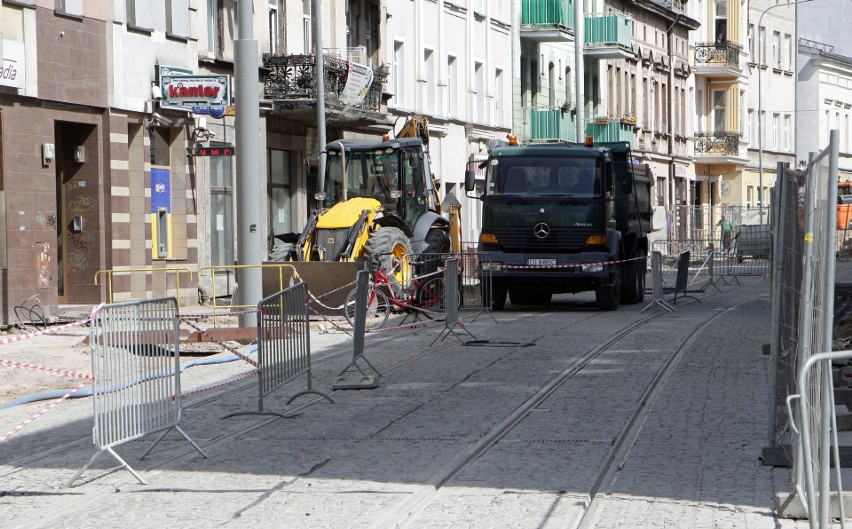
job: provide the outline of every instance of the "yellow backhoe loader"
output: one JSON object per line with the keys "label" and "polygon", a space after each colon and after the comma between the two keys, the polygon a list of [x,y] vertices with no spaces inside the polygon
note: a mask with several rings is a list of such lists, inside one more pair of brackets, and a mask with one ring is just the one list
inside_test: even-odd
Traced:
{"label": "yellow backhoe loader", "polygon": [[[273,254],[272,261],[291,261],[314,293],[327,292],[353,281],[356,270],[354,263],[363,258],[368,258],[374,267],[378,267],[391,278],[393,289],[405,283],[413,269],[399,266],[407,254],[436,253],[455,253],[460,251],[459,206],[453,206],[444,214],[438,194],[438,186],[432,176],[428,147],[428,124],[425,118],[420,121],[410,118],[395,139],[349,139],[334,141],[325,146],[328,156],[324,184],[316,197],[323,208],[311,215],[298,240],[291,236],[289,245],[282,245]],[[432,271],[438,262],[433,260],[413,272],[418,273]],[[310,265],[310,263],[353,263],[353,266],[332,266]]]}

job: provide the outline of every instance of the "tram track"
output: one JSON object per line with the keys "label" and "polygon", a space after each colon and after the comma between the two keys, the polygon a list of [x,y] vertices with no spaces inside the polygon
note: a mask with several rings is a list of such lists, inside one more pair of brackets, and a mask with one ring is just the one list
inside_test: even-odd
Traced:
{"label": "tram track", "polygon": [[[559,388],[571,380],[597,358],[647,323],[663,315],[663,313],[655,313],[637,320],[579,358],[569,367],[551,379],[537,392],[518,407],[508,416],[484,435],[473,445],[458,454],[426,483],[387,513],[371,526],[375,529],[417,527],[412,522],[419,511],[436,499],[442,490],[457,476],[520,425],[530,413],[544,403]],[[611,484],[626,459],[630,448],[638,436],[645,418],[653,409],[653,403],[689,346],[705,327],[725,312],[720,311],[705,319],[691,330],[681,341],[648,386],[640,399],[640,406],[633,412],[615,441],[588,493],[581,516],[567,527],[574,529],[594,529],[594,518],[605,500],[599,493],[604,486]],[[750,298],[725,308],[730,310],[755,298]]]}
{"label": "tram track", "polygon": [[[427,506],[461,473],[514,429],[537,407],[546,402],[552,394],[579,374],[597,358],[648,323],[666,314],[661,311],[642,316],[628,323],[616,333],[572,361],[571,365],[551,378],[521,405],[477,440],[474,444],[459,452],[418,489],[385,513],[373,527],[412,527],[413,516]],[[611,482],[641,429],[644,419],[653,407],[653,401],[673,371],[684,351],[706,325],[723,313],[719,312],[702,321],[678,345],[642,396],[642,406],[630,417],[590,490],[584,516],[574,527],[591,528],[590,521],[603,500],[600,496]],[[234,430],[222,432],[200,445],[206,450],[274,423],[280,417],[272,417],[248,424],[236,424]],[[399,360],[380,365],[383,374],[390,373],[458,344],[453,341],[408,354]],[[184,409],[191,410],[221,400],[240,392],[250,391],[255,385],[253,381],[187,402]],[[188,447],[146,469],[143,473],[146,477],[153,477],[197,453]],[[336,344],[335,351],[313,357],[313,366],[329,366],[351,355],[351,348]],[[594,312],[553,329],[555,333],[564,332],[574,326],[581,326],[597,319],[608,317],[608,313]],[[299,414],[324,399],[317,397],[308,399],[285,410],[289,414]],[[411,335],[390,335],[375,340],[376,345],[385,345],[404,340]],[[76,439],[60,447],[53,448],[48,452],[56,453],[79,446],[84,439]],[[519,343],[517,348],[507,347],[506,355],[516,354],[523,348]],[[478,331],[482,338],[492,336],[496,326],[486,332]],[[86,483],[104,477],[104,472],[96,472]],[[108,491],[95,491],[92,495],[97,496]],[[298,479],[311,478],[309,472]],[[28,460],[35,461],[39,456],[33,456]],[[330,391],[333,397],[338,391]]]}

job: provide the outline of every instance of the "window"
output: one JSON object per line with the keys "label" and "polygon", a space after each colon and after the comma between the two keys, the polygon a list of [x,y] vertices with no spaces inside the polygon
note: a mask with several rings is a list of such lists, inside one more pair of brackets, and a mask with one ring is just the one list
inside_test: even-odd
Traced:
{"label": "window", "polygon": [[766,65],[765,28],[761,27],[759,28],[758,43],[758,48],[759,57],[757,62],[761,65]]}
{"label": "window", "polygon": [[[303,23],[303,45],[304,53],[308,54],[313,52],[312,19],[312,13],[311,6],[312,0],[303,0],[303,17],[302,15]],[[217,0],[207,0],[215,2]]]}
{"label": "window", "polygon": [[68,14],[82,16],[83,14],[83,4],[82,0],[55,0],[55,11]]}
{"label": "window", "polygon": [[[219,49],[219,13],[217,4],[217,0],[207,0],[207,51],[212,54],[216,55]],[[129,18],[127,23],[130,23]],[[133,0],[128,0],[129,2]]]}
{"label": "window", "polygon": [[772,64],[773,68],[781,68],[781,61],[780,38],[780,33],[778,31],[773,32],[772,45]]}
{"label": "window", "polygon": [[273,0],[271,0],[269,4],[269,10],[268,14],[269,20],[269,46],[270,44],[269,52],[274,55],[277,54],[279,45],[279,23],[277,3]]}
{"label": "window", "polygon": [[291,179],[290,152],[276,149],[268,149],[268,201],[270,220],[269,224],[275,235],[293,232],[291,221],[292,216],[291,199],[292,192]]}
{"label": "window", "polygon": [[132,26],[149,29],[153,28],[153,22],[152,18],[153,12],[140,2],[138,4],[136,0],[125,0],[126,14],[126,20],[127,24]]}
{"label": "window", "polygon": [[747,127],[746,132],[747,136],[752,143],[757,136],[757,135],[754,131],[755,124],[754,117],[754,109],[748,109],[747,120]]}
{"label": "window", "polygon": [[[495,92],[496,100],[496,123],[498,126],[504,122],[504,99],[505,95],[503,70],[498,67],[495,71],[495,78],[496,88]],[[505,105],[506,109],[511,105]]]}
{"label": "window", "polygon": [[189,26],[189,9],[188,0],[166,0],[166,32],[172,35],[188,37],[190,33]]}
{"label": "window", "polygon": [[741,134],[745,134],[747,132],[746,125],[746,114],[744,110],[746,107],[746,97],[745,90],[740,90],[739,108],[738,108],[740,120],[738,130]]}
{"label": "window", "polygon": [[474,121],[481,123],[485,121],[484,111],[485,99],[485,90],[484,67],[482,62],[475,62],[474,69],[475,95],[476,100],[475,105],[475,117]]}
{"label": "window", "polygon": [[791,35],[784,35],[784,60],[783,69],[788,72],[792,71],[793,65],[793,53]]}
{"label": "window", "polygon": [[727,0],[715,0],[715,40],[717,44],[723,44],[727,42]]}
{"label": "window", "polygon": [[712,93],[713,115],[713,132],[724,132],[726,129],[726,107],[725,102],[726,90],[713,90]]}
{"label": "window", "polygon": [[748,44],[749,59],[752,63],[756,61],[755,55],[754,42],[754,24],[748,24],[747,36]]}
{"label": "window", "polygon": [[448,65],[447,70],[448,76],[447,80],[448,106],[447,116],[454,117],[458,116],[458,82],[457,61],[456,57],[448,56]]}
{"label": "window", "polygon": [[773,113],[772,122],[772,146],[773,150],[780,150],[780,114],[776,113]]}
{"label": "window", "polygon": [[404,55],[404,47],[403,43],[395,40],[394,44],[393,73],[393,97],[397,107],[405,107],[405,92],[404,88],[405,84]]}
{"label": "window", "polygon": [[436,83],[434,82],[435,76],[434,52],[430,49],[424,49],[423,64],[423,76],[426,81],[425,83],[424,106],[424,113],[429,114],[434,113],[435,109],[435,91]]}
{"label": "window", "polygon": [[791,115],[787,113],[784,117],[783,126],[783,150],[787,152],[792,152],[791,137]]}
{"label": "window", "polygon": [[573,80],[573,76],[572,71],[570,67],[566,67],[564,79],[565,79],[565,90],[564,99],[565,103],[569,103],[573,101],[572,84]]}
{"label": "window", "polygon": [[747,186],[747,205],[746,203],[747,208],[751,209],[754,202],[754,187],[752,186]]}
{"label": "window", "polygon": [[707,130],[705,126],[705,106],[704,93],[703,89],[699,88],[696,91],[696,114],[697,120],[695,130],[701,131],[703,132]]}
{"label": "window", "polygon": [[212,266],[230,266],[234,264],[233,231],[233,192],[231,172],[231,157],[207,157],[210,186],[210,216],[209,220],[210,230],[210,257]]}
{"label": "window", "polygon": [[548,105],[551,109],[556,106],[556,68],[554,63],[550,62],[548,65]]}

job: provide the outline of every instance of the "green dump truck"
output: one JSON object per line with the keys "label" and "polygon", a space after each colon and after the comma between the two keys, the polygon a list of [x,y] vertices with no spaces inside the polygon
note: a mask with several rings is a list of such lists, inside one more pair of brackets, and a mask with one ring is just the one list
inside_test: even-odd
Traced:
{"label": "green dump truck", "polygon": [[[478,243],[483,284],[488,289],[487,274],[491,275],[489,298],[493,310],[502,310],[508,294],[513,304],[537,304],[549,302],[553,294],[595,291],[598,309],[615,310],[620,303],[635,304],[644,300],[648,233],[651,228],[650,188],[652,179],[648,166],[635,163],[628,142],[590,144],[560,143],[497,146],[480,167],[485,169],[485,190],[478,198],[483,202],[481,234]],[[470,169],[464,177],[468,194],[475,189],[475,173]]]}

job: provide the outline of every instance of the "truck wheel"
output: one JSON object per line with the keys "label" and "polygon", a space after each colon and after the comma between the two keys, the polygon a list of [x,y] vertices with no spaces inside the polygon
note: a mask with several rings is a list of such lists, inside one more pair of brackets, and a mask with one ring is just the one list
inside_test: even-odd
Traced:
{"label": "truck wheel", "polygon": [[509,289],[509,299],[513,305],[525,305],[531,303],[529,293],[522,290],[518,288]]}
{"label": "truck wheel", "polygon": [[601,286],[597,287],[595,292],[597,305],[600,310],[609,311],[617,309],[620,302],[622,283],[622,267],[619,267],[613,278],[611,285]]}
{"label": "truck wheel", "polygon": [[412,253],[410,242],[402,230],[392,227],[384,227],[371,233],[365,246],[365,255],[371,259],[372,263],[388,277],[389,286],[397,296],[405,289],[408,285],[410,280],[410,272],[405,257]]}
{"label": "truck wheel", "polygon": [[640,303],[644,300],[645,282],[645,268],[644,251],[639,248],[632,256],[633,259],[624,265],[625,274],[621,301],[625,304],[633,304]]}

